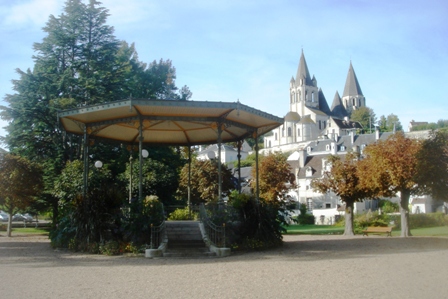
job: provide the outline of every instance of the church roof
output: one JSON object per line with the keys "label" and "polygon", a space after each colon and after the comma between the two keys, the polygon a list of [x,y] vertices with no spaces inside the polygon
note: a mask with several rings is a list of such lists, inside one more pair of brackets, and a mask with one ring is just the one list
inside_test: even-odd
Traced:
{"label": "church roof", "polygon": [[343,105],[340,97],[338,92],[336,91],[333,101],[331,109],[331,115],[338,118],[343,118],[349,115],[348,114],[348,113]]}
{"label": "church roof", "polygon": [[343,97],[349,96],[362,95],[363,95],[358,81],[354,70],[351,61],[348,73],[344,90]]}
{"label": "church roof", "polygon": [[358,122],[354,122],[352,121],[333,118],[334,123],[341,129],[362,129],[362,127]]}
{"label": "church roof", "polygon": [[312,81],[307,65],[304,55],[303,50],[301,55],[299,64],[296,77],[296,84],[298,85],[300,81],[300,79],[304,78],[305,80],[305,85],[313,85],[312,82]]}
{"label": "church roof", "polygon": [[319,107],[321,111],[328,115],[331,115],[331,111],[329,107],[326,99],[321,89],[319,89],[318,97],[319,101]]}
{"label": "church roof", "polygon": [[300,121],[300,115],[296,112],[291,111],[287,113],[284,118],[285,121],[294,122],[296,122]]}

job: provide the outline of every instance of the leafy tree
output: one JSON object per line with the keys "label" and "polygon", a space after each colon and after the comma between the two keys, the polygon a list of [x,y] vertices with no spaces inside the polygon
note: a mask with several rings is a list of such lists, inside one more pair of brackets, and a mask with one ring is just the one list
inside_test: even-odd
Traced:
{"label": "leafy tree", "polygon": [[421,190],[427,194],[429,194],[435,199],[444,201],[448,201],[448,131],[433,131],[431,134],[429,139],[424,140],[421,148],[417,155],[418,163],[418,172],[416,180],[418,183]]}
{"label": "leafy tree", "polygon": [[359,170],[360,176],[360,185],[364,188],[372,190],[376,196],[389,197],[395,196],[400,192],[401,231],[401,236],[406,237],[411,236],[409,225],[409,198],[411,194],[416,194],[419,190],[416,179],[418,174],[418,160],[417,155],[421,148],[421,144],[418,140],[406,138],[402,132],[398,132],[384,141],[379,141],[366,147],[364,152],[367,157],[361,163]]}
{"label": "leafy tree", "polygon": [[388,132],[399,131],[403,131],[403,128],[401,124],[397,115],[393,114],[389,114],[386,119],[384,115],[380,117],[380,120],[378,121],[378,125],[381,132]]}
{"label": "leafy tree", "polygon": [[[218,198],[218,192],[219,188],[218,183],[218,166],[216,161],[193,159],[191,163],[191,176],[190,195],[192,204],[198,204],[204,202],[209,202]],[[221,165],[222,173],[222,188],[223,196],[227,196],[235,186],[231,172],[224,164]],[[181,170],[178,194],[183,198],[187,198],[188,194],[188,163]]]}
{"label": "leafy tree", "polygon": [[25,210],[36,199],[37,195],[41,192],[43,187],[42,172],[41,168],[36,164],[31,162],[25,158],[9,154],[1,154],[0,159],[0,202],[5,210],[10,214],[7,231],[8,237],[11,237],[12,216],[20,209]]}
{"label": "leafy tree", "polygon": [[[47,23],[43,30],[46,34],[43,40],[33,46],[35,51],[33,68],[25,71],[18,69],[19,79],[13,81],[13,89],[15,93],[6,95],[4,100],[9,105],[0,107],[0,117],[8,122],[7,130],[8,134],[4,140],[11,152],[41,164],[44,170],[45,191],[41,197],[53,210],[54,219],[58,218],[58,200],[53,191],[53,183],[64,169],[66,162],[81,158],[82,154],[82,137],[76,136],[62,132],[56,117],[58,110],[118,100],[131,96],[152,99],[187,99],[191,94],[186,86],[181,91],[181,95],[176,94],[177,88],[175,84],[176,72],[170,60],[162,60],[148,64],[139,61],[134,45],[129,46],[126,42],[119,42],[113,34],[113,27],[106,24],[108,12],[98,1],[90,0],[86,5],[80,0],[70,0],[65,2],[63,13],[58,16],[50,15]],[[110,169],[114,177],[123,172],[126,160],[126,151],[116,146],[98,143],[90,149],[94,155],[111,162],[119,162]]]}
{"label": "leafy tree", "polygon": [[[290,166],[287,161],[287,157],[285,155],[276,152],[262,157],[259,162],[259,183],[260,197],[271,203],[286,203],[287,199],[286,195],[290,188],[294,186],[294,179],[291,173]],[[256,168],[252,167],[252,177],[256,178]],[[256,189],[256,182],[252,180],[252,188]]]}
{"label": "leafy tree", "polygon": [[323,194],[331,191],[338,195],[345,204],[345,226],[344,235],[350,236],[354,235],[353,224],[353,213],[354,203],[361,201],[366,198],[370,198],[371,194],[369,189],[363,188],[360,184],[360,178],[358,173],[359,155],[352,152],[346,155],[344,159],[339,156],[335,156],[331,155],[328,160],[331,166],[331,170],[324,172],[323,177],[312,181],[312,187]]}
{"label": "leafy tree", "polygon": [[374,128],[375,126],[376,120],[376,116],[372,108],[366,107],[360,107],[352,112],[350,119],[361,124],[365,132],[371,132],[370,128]]}

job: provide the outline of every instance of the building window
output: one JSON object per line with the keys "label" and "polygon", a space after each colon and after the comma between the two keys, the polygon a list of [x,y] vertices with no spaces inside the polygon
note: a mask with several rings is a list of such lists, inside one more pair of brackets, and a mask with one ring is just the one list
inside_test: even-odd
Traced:
{"label": "building window", "polygon": [[307,152],[309,153],[313,150],[312,149],[309,145],[307,148]]}
{"label": "building window", "polygon": [[289,138],[290,137],[292,136],[292,131],[291,127],[288,127],[288,134],[287,132]]}
{"label": "building window", "polygon": [[313,169],[311,167],[307,167],[306,171],[306,175],[307,177],[311,177],[313,174]]}
{"label": "building window", "polygon": [[320,131],[322,129],[321,124],[322,126],[321,121],[322,120],[319,120],[319,129]]}
{"label": "building window", "polygon": [[313,91],[312,94],[312,102],[315,102],[314,93]]}
{"label": "building window", "polygon": [[326,209],[330,209],[331,207],[331,203],[326,203],[325,206]]}
{"label": "building window", "polygon": [[297,136],[301,137],[300,136],[300,129],[297,129]]}
{"label": "building window", "polygon": [[327,144],[326,147],[326,151],[329,151],[330,149],[330,145]]}
{"label": "building window", "polygon": [[271,146],[271,141],[269,139],[269,149]]}
{"label": "building window", "polygon": [[345,151],[345,146],[341,146],[340,149],[341,151]]}
{"label": "building window", "polygon": [[276,132],[275,135],[275,140],[278,140],[278,137]]}
{"label": "building window", "polygon": [[328,123],[328,127],[331,127],[331,120],[329,118]]}
{"label": "building window", "polygon": [[308,211],[312,211],[313,209],[313,202],[312,198],[307,198],[307,209]]}

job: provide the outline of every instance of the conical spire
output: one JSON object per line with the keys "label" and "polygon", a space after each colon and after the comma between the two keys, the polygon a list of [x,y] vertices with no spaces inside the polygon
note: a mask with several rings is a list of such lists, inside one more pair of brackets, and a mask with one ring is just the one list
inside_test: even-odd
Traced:
{"label": "conical spire", "polygon": [[319,88],[319,109],[323,112],[328,115],[331,115],[331,111],[329,107],[325,97],[322,91],[323,90]]}
{"label": "conical spire", "polygon": [[338,92],[336,91],[333,101],[331,109],[331,112],[334,117],[341,118],[341,119],[347,116],[348,116],[348,114],[342,102]]}
{"label": "conical spire", "polygon": [[348,73],[344,90],[343,97],[350,96],[363,95],[359,84],[354,70],[351,62],[350,60],[350,65]]}
{"label": "conical spire", "polygon": [[302,51],[298,68],[296,78],[296,84],[299,85],[300,83],[300,79],[304,79],[305,86],[306,85],[312,85],[312,81],[311,78],[307,65],[304,55],[303,50]]}

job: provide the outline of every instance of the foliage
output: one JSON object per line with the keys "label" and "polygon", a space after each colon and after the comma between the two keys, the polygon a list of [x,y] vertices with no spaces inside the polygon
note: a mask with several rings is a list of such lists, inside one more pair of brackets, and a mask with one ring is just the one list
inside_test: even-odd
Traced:
{"label": "foliage", "polygon": [[282,233],[286,232],[282,225],[282,221],[279,216],[277,205],[273,204],[269,201],[262,200],[258,201],[252,196],[247,194],[239,194],[236,192],[232,192],[228,204],[235,209],[235,219],[226,225],[232,230],[233,240],[230,241],[238,248],[255,249],[260,249],[278,246],[282,244]]}
{"label": "foliage", "polygon": [[[34,66],[27,70],[16,69],[20,79],[12,81],[14,93],[6,95],[4,99],[8,106],[0,106],[0,117],[8,122],[6,129],[8,134],[2,141],[6,143],[11,153],[19,154],[43,166],[45,190],[34,209],[52,209],[55,224],[59,218],[58,198],[53,195],[58,192],[53,189],[53,182],[58,179],[67,162],[79,159],[82,155],[82,137],[62,132],[56,116],[60,110],[119,100],[131,96],[149,99],[180,99],[187,100],[192,94],[185,85],[178,94],[175,84],[176,72],[170,60],[154,61],[148,64],[141,62],[134,46],[117,40],[113,34],[113,27],[106,24],[109,11],[96,1],[89,1],[86,5],[80,0],[66,1],[62,13],[58,16],[51,15],[43,29],[45,36],[42,41],[34,44]],[[123,171],[126,160],[125,150],[113,145],[98,143],[89,150],[89,156],[101,157],[105,161],[110,162],[110,170],[114,178]],[[158,194],[164,199],[169,196],[165,194]]]}
{"label": "foliage", "polygon": [[300,204],[300,209],[299,207],[300,213],[300,215],[298,215],[298,223],[301,225],[310,225],[315,223],[315,217],[311,214],[307,213],[307,208],[306,204]]}
{"label": "foliage", "polygon": [[[259,163],[259,183],[260,197],[270,202],[271,204],[281,206],[288,202],[287,193],[289,189],[294,187],[294,178],[291,173],[290,166],[287,161],[287,157],[280,153],[271,153],[266,156],[262,156]],[[252,167],[252,177],[256,179],[256,168]],[[256,185],[255,180],[253,180],[251,186],[255,191]]]}
{"label": "foliage", "polygon": [[386,118],[383,114],[378,121],[378,126],[380,131],[382,132],[386,132],[403,131],[403,128],[399,120],[398,116],[393,114],[389,114]]}
{"label": "foliage", "polygon": [[444,201],[448,201],[448,132],[441,131],[431,132],[430,138],[424,140],[421,148],[417,155],[417,168],[418,168],[416,180],[423,193],[431,195],[435,199]]}
{"label": "foliage", "polygon": [[448,130],[448,120],[444,120],[440,119],[437,123],[430,123],[419,125],[413,126],[411,129],[411,131],[434,130],[441,129],[445,132],[447,128]]}
{"label": "foliage", "polygon": [[151,226],[155,226],[160,225],[163,221],[165,216],[163,210],[163,204],[159,201],[157,196],[152,195],[147,197],[141,201],[138,200],[131,203],[129,208],[130,212],[124,215],[122,220],[123,224],[122,227],[124,235],[122,239],[126,242],[131,242],[138,245],[150,244],[151,239]]}
{"label": "foliage", "polygon": [[[173,148],[169,147],[152,147],[149,151],[149,157],[143,160],[143,175],[142,179],[143,194],[152,194],[157,196],[161,202],[167,205],[172,204],[175,199],[174,195],[179,183],[179,169],[184,163],[180,155],[174,152]],[[138,157],[133,157],[132,170],[132,198],[137,198],[139,191],[139,164]],[[129,194],[129,184],[131,172],[129,163],[128,162],[125,171],[118,176],[122,185],[126,187],[127,194]]]}
{"label": "foliage", "polygon": [[177,209],[170,213],[168,217],[168,220],[198,220],[199,218],[199,216],[197,212],[191,211],[190,210],[188,207],[186,207],[182,209]]}
{"label": "foliage", "polygon": [[[246,159],[240,161],[240,166],[243,167],[250,167],[254,166],[256,161],[255,160],[255,153],[254,153],[247,155]],[[238,161],[234,161],[233,164],[235,168],[238,167]]]}
{"label": "foliage", "polygon": [[[213,201],[213,200],[218,198],[218,192],[219,188],[218,183],[218,166],[216,162],[208,160],[202,161],[203,160],[192,159],[191,164],[191,180],[190,189],[191,203],[195,205],[201,203]],[[233,177],[229,169],[223,164],[221,165],[222,187],[222,196],[224,197],[228,195],[232,189],[236,189],[233,181]],[[188,194],[188,173],[189,165],[185,164],[181,171],[178,193],[182,198],[187,198]]]}
{"label": "foliage", "polygon": [[88,188],[86,198],[83,198],[83,165],[81,161],[77,160],[72,162],[68,162],[61,174],[54,183],[55,186],[53,196],[58,199],[59,206],[58,207],[59,214],[56,220],[56,224],[50,233],[50,237],[53,247],[59,247],[70,248],[74,250],[93,252],[97,253],[99,249],[99,244],[109,240],[119,238],[121,196],[122,192],[120,186],[114,184],[113,177],[106,164],[99,171],[92,166],[89,172]]}
{"label": "foliage", "polygon": [[382,212],[385,213],[394,213],[399,211],[399,204],[392,202],[389,200],[388,200],[383,199],[379,201],[379,207],[380,207]]}
{"label": "foliage", "polygon": [[402,237],[410,236],[409,223],[409,196],[419,191],[418,185],[416,179],[418,172],[418,163],[417,154],[421,148],[421,144],[418,140],[406,138],[403,133],[398,132],[384,141],[379,141],[366,147],[365,152],[366,158],[362,160],[359,168],[360,178],[360,187],[374,191],[374,196],[393,197],[399,192],[402,221],[407,225],[402,225]]}
{"label": "foliage", "polygon": [[[42,170],[40,166],[35,163],[30,162],[28,159],[10,154],[0,154],[0,203],[5,211],[10,215],[13,215],[20,209],[23,210],[30,206],[32,203],[41,192],[43,188]],[[10,238],[11,234],[12,216],[8,220],[8,235]]]}
{"label": "foliage", "polygon": [[[435,227],[440,226],[448,226],[448,216],[443,213],[437,212],[439,213],[431,213],[411,214],[410,217],[410,227],[411,229],[420,228]],[[395,219],[395,221],[396,227],[401,227],[401,222],[400,218]]]}
{"label": "foliage", "polygon": [[371,193],[369,188],[363,188],[360,184],[360,177],[358,173],[358,154],[352,152],[347,154],[344,160],[339,156],[331,155],[327,162],[331,165],[331,170],[326,170],[322,178],[313,180],[312,185],[318,192],[325,193],[331,191],[338,195],[345,204],[346,205],[345,212],[345,230],[344,235],[353,235],[353,207],[355,202],[361,201],[366,198],[371,198]]}
{"label": "foliage", "polygon": [[364,107],[362,107],[356,108],[358,109],[352,111],[350,118],[350,120],[356,122],[360,123],[364,130],[364,132],[370,132],[371,134],[371,128],[375,129],[374,128],[377,121],[376,116],[372,108],[362,106]]}

